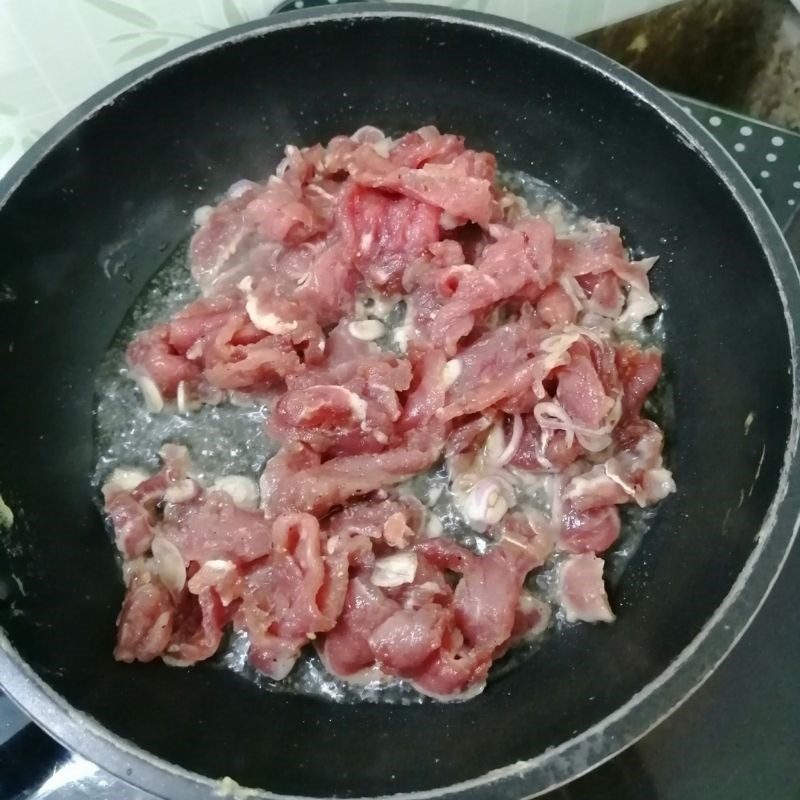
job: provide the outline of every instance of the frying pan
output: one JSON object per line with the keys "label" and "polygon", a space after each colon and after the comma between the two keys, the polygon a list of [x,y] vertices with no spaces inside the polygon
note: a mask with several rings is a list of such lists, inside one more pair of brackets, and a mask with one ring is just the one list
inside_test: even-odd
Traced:
{"label": "frying pan", "polygon": [[[718,145],[670,101],[635,75],[576,44],[491,17],[381,6],[294,14],[240,27],[184,47],[124,77],[70,115],[17,164],[0,187],[1,294],[0,319],[0,493],[14,514],[14,524],[1,533],[0,678],[6,691],[58,740],[135,785],[174,800],[216,797],[223,775],[259,790],[255,796],[516,798],[540,793],[587,770],[637,739],[689,695],[734,644],[765,597],[793,540],[798,507],[797,396],[798,275],[779,231],[749,182]],[[522,663],[492,680],[483,695],[463,704],[341,704],[265,691],[213,663],[189,669],[115,663],[110,654],[123,587],[90,483],[95,370],[128,309],[168,253],[190,233],[191,212],[241,177],[265,177],[276,165],[285,142],[314,142],[368,123],[394,133],[431,123],[466,135],[472,146],[495,151],[503,165],[528,171],[557,187],[587,215],[619,222],[634,251],[661,254],[653,284],[664,305],[666,382],[674,400],[668,457],[680,488],[660,507],[639,549],[610,591],[619,618],[613,626],[572,626],[555,633]]]}

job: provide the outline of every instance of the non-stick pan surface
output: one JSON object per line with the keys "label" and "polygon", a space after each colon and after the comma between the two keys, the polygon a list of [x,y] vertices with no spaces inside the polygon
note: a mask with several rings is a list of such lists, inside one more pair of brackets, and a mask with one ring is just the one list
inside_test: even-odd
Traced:
{"label": "non-stick pan surface", "polygon": [[[60,740],[122,777],[168,798],[211,798],[222,776],[275,793],[320,797],[387,795],[517,798],[539,792],[584,771],[633,741],[684,699],[735,642],[775,578],[793,536],[798,497],[796,406],[797,376],[793,353],[800,299],[797,274],[780,234],[754,190],[731,160],[694,122],[643,80],[578,45],[492,18],[397,7],[296,15],[241,27],[183,48],[115,83],[60,124],[19,163],[0,187],[0,381],[0,493],[16,515],[0,550],[0,680],[9,693]],[[618,222],[634,249],[663,256],[654,276],[655,292],[665,301],[666,377],[674,403],[669,455],[679,491],[660,506],[641,547],[610,594],[619,617],[613,626],[576,626],[554,635],[522,665],[493,681],[481,696],[462,705],[339,705],[263,691],[232,673],[208,664],[183,671],[158,664],[123,666],[110,657],[123,587],[90,484],[95,370],[125,314],[166,254],[190,233],[192,209],[209,202],[239,177],[263,178],[275,167],[286,142],[307,143],[371,123],[393,133],[431,123],[466,135],[470,143],[555,185],[586,214]]]}

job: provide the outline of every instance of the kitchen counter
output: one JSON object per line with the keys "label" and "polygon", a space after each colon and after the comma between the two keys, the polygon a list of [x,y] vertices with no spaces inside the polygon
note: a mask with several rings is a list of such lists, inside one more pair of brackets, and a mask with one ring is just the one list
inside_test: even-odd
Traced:
{"label": "kitchen counter", "polygon": [[661,87],[782,126],[800,130],[800,15],[787,0],[685,0],[678,3],[581,36],[580,40],[631,68]]}

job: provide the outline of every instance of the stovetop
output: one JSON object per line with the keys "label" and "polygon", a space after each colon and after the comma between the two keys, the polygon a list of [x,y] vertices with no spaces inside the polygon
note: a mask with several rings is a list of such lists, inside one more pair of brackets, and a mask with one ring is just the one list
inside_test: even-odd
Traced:
{"label": "stovetop", "polygon": [[[797,759],[800,748],[800,606],[795,585],[800,578],[800,548],[795,548],[772,592],[755,621],[726,661],[680,709],[636,744],[586,776],[546,796],[546,800],[796,800],[800,797],[800,770]],[[85,760],[66,751],[0,694],[0,800],[154,800],[153,796],[131,788]],[[725,145],[751,179],[784,230],[796,259],[800,260],[800,136],[678,96],[677,101]]]}

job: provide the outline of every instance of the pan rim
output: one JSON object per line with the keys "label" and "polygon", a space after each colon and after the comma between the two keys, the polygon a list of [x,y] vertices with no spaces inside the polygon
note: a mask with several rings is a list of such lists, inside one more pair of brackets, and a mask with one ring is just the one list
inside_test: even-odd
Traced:
{"label": "pan rim", "polygon": [[[430,800],[441,797],[469,800],[490,797],[533,797],[571,781],[622,751],[650,731],[696,691],[737,643],[770,592],[796,536],[800,519],[795,519],[790,507],[800,504],[800,466],[794,463],[800,437],[798,414],[800,374],[796,349],[800,334],[800,276],[775,220],[739,166],[705,129],[662,92],[637,75],[587,47],[526,25],[476,12],[442,10],[411,4],[369,5],[357,8],[337,7],[293,12],[236,26],[189,43],[122,76],[77,107],[27,151],[0,182],[0,213],[10,197],[35,166],[75,128],[157,73],[203,53],[275,31],[307,26],[379,18],[420,19],[465,26],[524,41],[531,46],[546,48],[615,83],[619,89],[659,114],[687,147],[693,148],[722,180],[746,216],[764,251],[782,301],[792,356],[792,420],[778,486],[747,561],[721,604],[695,637],[669,667],[608,716],[580,734],[539,755],[448,787],[387,795],[398,800]],[[160,759],[115,734],[70,705],[33,672],[0,629],[0,682],[7,694],[56,739],[126,782],[151,792],[181,800],[218,797],[225,791],[225,784]],[[278,800],[298,796],[281,795],[260,789],[243,790],[241,796]]]}

